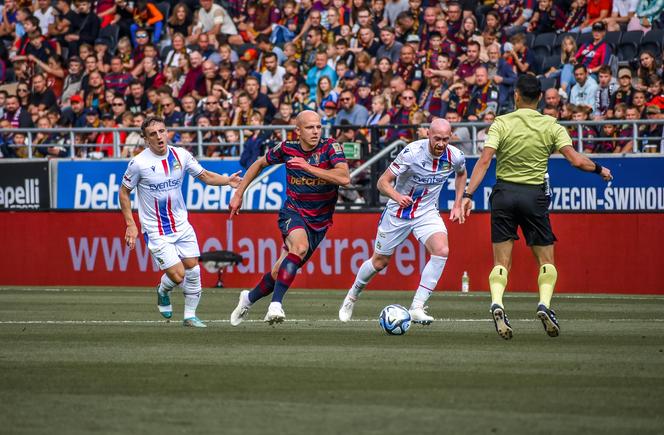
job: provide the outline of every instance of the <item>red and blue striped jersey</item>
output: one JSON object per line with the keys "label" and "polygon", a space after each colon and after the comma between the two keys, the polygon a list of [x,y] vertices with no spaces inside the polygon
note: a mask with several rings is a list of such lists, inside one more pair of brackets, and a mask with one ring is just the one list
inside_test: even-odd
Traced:
{"label": "red and blue striped jersey", "polygon": [[166,154],[162,156],[157,155],[147,148],[131,160],[123,177],[122,184],[131,190],[137,187],[136,200],[141,227],[141,232],[147,233],[150,238],[159,235],[167,235],[179,232],[189,227],[188,214],[182,192],[182,183],[186,172],[195,177],[199,176],[204,170],[192,155],[184,149],[169,146]]}
{"label": "red and blue striped jersey", "polygon": [[387,211],[398,218],[405,219],[413,219],[431,211],[438,212],[438,203],[441,190],[447,179],[454,173],[463,173],[465,169],[465,158],[463,152],[449,144],[441,156],[433,156],[429,149],[429,139],[423,139],[411,143],[405,147],[388,168],[397,178],[395,188],[400,194],[410,196],[414,201],[409,207],[400,207],[396,201],[389,199],[387,206]]}
{"label": "red and blue striped jersey", "polygon": [[286,183],[287,197],[284,207],[294,210],[300,214],[309,227],[314,230],[319,231],[326,229],[331,225],[334,211],[338,196],[338,185],[323,180],[303,170],[289,168],[287,164],[290,159],[297,157],[302,157],[311,165],[324,169],[332,169],[338,164],[346,162],[345,156],[341,147],[334,138],[322,138],[316,147],[309,151],[304,151],[298,141],[284,141],[266,153],[266,159],[269,164],[286,163]]}

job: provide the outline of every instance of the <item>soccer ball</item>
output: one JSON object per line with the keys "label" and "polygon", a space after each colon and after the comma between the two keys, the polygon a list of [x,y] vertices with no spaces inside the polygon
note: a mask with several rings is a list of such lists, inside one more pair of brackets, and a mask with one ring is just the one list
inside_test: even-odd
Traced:
{"label": "soccer ball", "polygon": [[382,329],[389,335],[402,335],[407,332],[411,324],[411,317],[407,309],[400,305],[394,304],[385,307],[381,312],[379,318],[379,323]]}

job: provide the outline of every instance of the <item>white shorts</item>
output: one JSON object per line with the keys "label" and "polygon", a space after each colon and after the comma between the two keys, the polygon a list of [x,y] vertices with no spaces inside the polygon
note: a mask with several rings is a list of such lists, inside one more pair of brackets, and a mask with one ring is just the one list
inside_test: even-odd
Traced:
{"label": "white shorts", "polygon": [[190,225],[182,231],[167,235],[154,235],[148,237],[147,233],[144,233],[144,238],[151,253],[161,270],[165,270],[181,261],[184,258],[199,258],[200,252],[196,235],[192,226]]}
{"label": "white shorts", "polygon": [[442,233],[447,234],[447,229],[438,211],[428,212],[414,219],[402,219],[392,215],[386,209],[381,217],[378,228],[374,249],[376,253],[383,255],[391,256],[396,248],[407,238],[412,231],[417,240],[424,245],[430,236],[436,233]]}

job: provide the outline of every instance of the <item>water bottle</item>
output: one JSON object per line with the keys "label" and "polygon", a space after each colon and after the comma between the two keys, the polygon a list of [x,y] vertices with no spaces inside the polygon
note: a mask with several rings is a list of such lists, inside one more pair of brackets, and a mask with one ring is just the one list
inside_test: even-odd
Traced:
{"label": "water bottle", "polygon": [[462,278],[461,292],[464,293],[468,293],[469,291],[469,276],[467,271],[464,271]]}

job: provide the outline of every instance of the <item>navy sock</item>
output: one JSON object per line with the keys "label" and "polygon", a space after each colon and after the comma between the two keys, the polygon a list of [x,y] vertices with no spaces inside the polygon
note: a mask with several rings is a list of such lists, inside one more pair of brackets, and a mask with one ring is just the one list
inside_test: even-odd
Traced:
{"label": "navy sock", "polygon": [[250,291],[248,297],[250,302],[253,303],[262,298],[270,294],[274,290],[275,282],[271,275],[271,272],[267,272],[261,279],[254,289]]}
{"label": "navy sock", "polygon": [[272,302],[277,302],[281,303],[286,292],[294,280],[301,261],[300,257],[290,252],[282,262],[279,269],[272,299]]}

